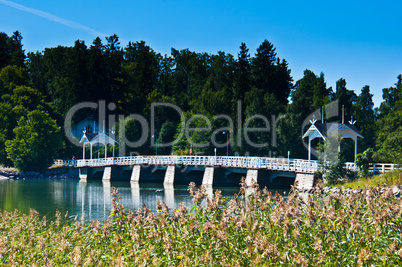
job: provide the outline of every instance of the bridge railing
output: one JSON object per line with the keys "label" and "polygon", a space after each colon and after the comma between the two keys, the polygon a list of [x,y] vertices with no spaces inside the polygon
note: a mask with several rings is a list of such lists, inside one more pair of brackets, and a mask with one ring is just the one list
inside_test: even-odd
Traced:
{"label": "bridge railing", "polygon": [[[298,172],[314,173],[319,167],[317,161],[309,160],[280,158],[258,157],[245,157],[201,156],[126,156],[128,157],[105,158],[94,159],[76,160],[74,166],[79,167],[90,166],[88,167],[115,165],[134,165],[139,164],[144,165],[180,165],[203,166],[220,166],[230,168],[265,169]],[[68,164],[64,161],[59,160],[54,163],[61,166],[63,163]]]}
{"label": "bridge railing", "polygon": [[63,160],[59,159],[54,161],[54,165],[58,166],[73,167],[77,167],[77,160]]}
{"label": "bridge railing", "polygon": [[[203,166],[220,166],[230,168],[264,169],[285,171],[309,173],[313,173],[319,169],[320,167],[317,161],[313,160],[279,158],[259,157],[243,157],[229,156],[231,157],[219,156],[163,156],[133,156],[109,158],[74,160],[56,160],[54,164],[56,165],[74,167],[82,167],[87,166],[92,167],[99,166],[122,165],[134,165],[138,164],[145,165],[180,165]],[[396,164],[384,163],[370,163],[370,171],[376,173],[383,173],[396,168]],[[356,171],[358,167],[353,163],[349,162],[344,165],[349,170]]]}

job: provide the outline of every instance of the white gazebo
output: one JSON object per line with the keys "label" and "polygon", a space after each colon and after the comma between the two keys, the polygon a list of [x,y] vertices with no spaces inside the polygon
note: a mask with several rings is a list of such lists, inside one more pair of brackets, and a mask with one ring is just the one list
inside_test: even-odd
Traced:
{"label": "white gazebo", "polygon": [[90,159],[92,159],[92,149],[93,145],[98,144],[103,144],[105,148],[105,158],[107,158],[107,145],[109,144],[113,146],[113,157],[114,159],[115,144],[118,143],[118,142],[105,133],[87,133],[85,130],[83,135],[79,143],[83,143],[83,159],[85,159],[85,149],[87,144],[91,145],[90,146]]}
{"label": "white gazebo", "polygon": [[[349,123],[344,123],[344,114],[342,117],[342,123],[326,123],[322,120],[323,123],[317,123],[314,117],[309,128],[302,137],[303,139],[307,137],[309,138],[308,156],[308,160],[312,159],[311,158],[311,141],[316,138],[322,138],[325,142],[328,135],[334,135],[338,136],[342,139],[346,138],[353,139],[355,144],[355,159],[356,161],[357,149],[357,141],[358,137],[364,138],[354,124],[357,121],[353,121],[353,116]],[[340,152],[340,146],[339,149]]]}

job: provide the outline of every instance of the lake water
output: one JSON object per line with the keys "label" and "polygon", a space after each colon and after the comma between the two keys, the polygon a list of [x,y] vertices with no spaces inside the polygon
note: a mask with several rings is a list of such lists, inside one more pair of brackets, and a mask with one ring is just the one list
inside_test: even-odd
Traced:
{"label": "lake water", "polygon": [[[187,186],[175,186],[174,188],[164,189],[162,184],[154,184],[148,183],[139,185],[128,182],[113,182],[91,181],[84,182],[75,180],[8,180],[4,181],[0,181],[0,210],[13,211],[16,209],[24,213],[28,213],[30,208],[33,208],[39,212],[41,216],[45,215],[49,218],[53,218],[55,214],[56,209],[62,212],[63,216],[68,211],[70,216],[78,216],[87,220],[103,220],[107,218],[111,210],[112,204],[111,188],[116,187],[119,191],[122,198],[120,202],[127,209],[134,211],[142,207],[143,203],[150,209],[155,212],[156,206],[158,200],[165,201],[170,208],[177,208],[181,201],[188,207],[193,207],[192,199],[187,190]],[[211,196],[213,191],[217,189],[221,190],[224,197],[233,198],[234,194],[239,192],[239,187],[222,187],[212,189],[208,192]]]}

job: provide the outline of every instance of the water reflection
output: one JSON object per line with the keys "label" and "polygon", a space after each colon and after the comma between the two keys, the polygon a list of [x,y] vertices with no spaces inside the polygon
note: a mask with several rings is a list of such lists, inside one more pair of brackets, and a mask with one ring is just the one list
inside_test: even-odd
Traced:
{"label": "water reflection", "polygon": [[[183,202],[190,210],[193,206],[192,199],[187,190],[187,186],[170,186],[164,187],[163,184],[140,184],[132,182],[88,181],[46,181],[4,181],[0,182],[0,209],[10,211],[17,209],[24,213],[28,213],[30,208],[34,208],[42,215],[47,215],[49,219],[53,217],[57,208],[64,214],[67,210],[71,216],[77,216],[86,220],[103,220],[107,218],[112,208],[112,197],[111,193],[112,187],[116,187],[119,191],[121,199],[117,200],[126,208],[135,212],[145,204],[150,209],[155,213],[158,200],[164,201],[171,209],[178,208],[180,202]],[[233,198],[234,194],[239,192],[239,188],[220,187],[223,197],[228,198]],[[208,197],[213,197],[214,190],[218,188],[207,187],[206,190]]]}
{"label": "water reflection", "polygon": [[210,185],[206,185],[204,186],[206,190],[207,197],[212,199],[214,195],[213,187]]}
{"label": "water reflection", "polygon": [[175,207],[174,190],[174,188],[172,184],[167,184],[169,185],[164,185],[164,189],[165,203],[170,207]]}
{"label": "water reflection", "polygon": [[130,182],[131,188],[131,192],[132,202],[135,203],[139,203],[140,201],[140,188],[138,182]]}

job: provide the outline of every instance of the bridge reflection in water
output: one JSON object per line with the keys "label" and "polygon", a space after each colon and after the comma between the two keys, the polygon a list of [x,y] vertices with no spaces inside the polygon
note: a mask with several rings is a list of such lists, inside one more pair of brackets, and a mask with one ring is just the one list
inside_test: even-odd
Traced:
{"label": "bridge reflection in water", "polygon": [[[111,194],[113,186],[117,187],[121,198],[117,201],[126,208],[136,213],[138,209],[142,209],[144,204],[153,212],[157,212],[156,208],[158,200],[163,201],[172,209],[178,208],[180,201],[191,210],[194,205],[187,189],[187,186],[163,186],[163,184],[148,183],[141,186],[137,183],[101,181],[80,181],[77,186],[77,191],[76,198],[77,206],[81,207],[80,215],[85,220],[103,220],[108,217],[112,208],[112,200],[113,196]],[[239,193],[239,187],[222,188],[224,197],[229,198],[233,198],[235,193]],[[207,194],[210,199],[213,195],[213,187],[207,187]]]}
{"label": "bridge reflection in water", "polygon": [[319,167],[317,161],[296,159],[256,157],[233,157],[199,156],[132,156],[130,157],[106,158],[98,159],[78,160],[75,165],[80,171],[80,180],[87,180],[93,179],[98,180],[116,180],[116,178],[133,182],[163,182],[165,186],[177,184],[187,184],[192,181],[206,186],[227,185],[238,185],[242,176],[245,177],[247,185],[251,185],[253,180],[270,188],[287,188],[297,180],[302,188],[311,188],[313,185],[313,174]]}
{"label": "bridge reflection in water", "polygon": [[[254,181],[261,185],[272,189],[277,188],[289,188],[296,180],[299,189],[311,189],[314,183],[314,173],[321,168],[317,161],[313,160],[294,159],[286,158],[250,157],[194,156],[132,156],[128,157],[116,157],[97,159],[85,159],[74,161],[56,161],[55,164],[67,166],[71,165],[78,168],[81,181],[96,180],[108,181],[120,179],[134,183],[152,182],[163,183],[165,188],[180,184],[188,185],[190,181],[208,187],[225,185],[230,186],[238,186],[241,177],[245,177],[246,184],[251,185]],[[374,172],[380,171],[384,172],[395,168],[395,164],[381,164],[373,163],[370,168]],[[356,170],[355,163],[346,163],[346,169]],[[169,192],[165,198],[169,201]]]}

